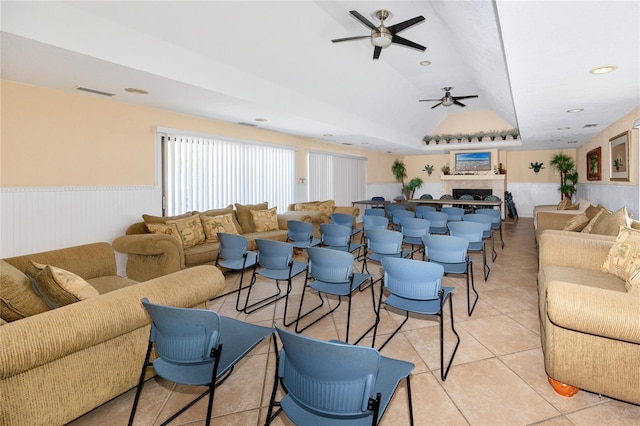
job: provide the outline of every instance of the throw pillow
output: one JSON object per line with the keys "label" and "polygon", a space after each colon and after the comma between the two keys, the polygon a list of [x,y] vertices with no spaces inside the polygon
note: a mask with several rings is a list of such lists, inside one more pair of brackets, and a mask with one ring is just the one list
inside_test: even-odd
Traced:
{"label": "throw pillow", "polygon": [[334,212],[335,206],[335,202],[332,200],[327,200],[327,201],[316,203],[300,203],[295,206],[296,211],[318,211],[326,216],[330,216]]}
{"label": "throw pillow", "polygon": [[164,234],[169,235],[173,237],[178,241],[181,246],[182,244],[182,239],[178,230],[177,226],[173,223],[169,224],[163,223],[147,223],[146,226],[149,232],[157,234]]}
{"label": "throw pillow", "polygon": [[218,232],[225,233],[234,234],[238,235],[238,232],[233,220],[233,213],[229,213],[217,216],[209,216],[202,214],[200,216],[206,237],[206,242],[219,242],[219,239],[217,235]]}
{"label": "throw pillow", "polygon": [[174,220],[187,218],[193,215],[189,212],[181,215],[173,216],[154,216],[145,214],[141,215],[145,224],[156,223],[165,223],[170,220]]}
{"label": "throw pillow", "polygon": [[604,213],[605,209],[601,209],[601,210],[597,212],[597,213],[582,230],[581,232],[586,233],[591,233],[591,231],[596,222],[599,220],[600,216]]}
{"label": "throw pillow", "polygon": [[99,292],[84,279],[73,273],[54,266],[41,264],[31,261],[27,273],[33,278],[32,282],[36,290],[51,308],[56,308],[94,297],[99,296]]}
{"label": "throw pillow", "polygon": [[276,207],[272,207],[274,208],[263,210],[255,210],[251,211],[254,228],[256,232],[263,232],[275,230],[279,229],[278,225],[278,221],[276,211]]}
{"label": "throw pillow", "polygon": [[243,233],[255,232],[253,225],[251,213],[252,210],[264,210],[268,209],[268,202],[263,202],[263,203],[251,205],[243,205],[236,203],[235,206],[239,223]]}
{"label": "throw pillow", "polygon": [[9,322],[21,319],[50,310],[50,308],[33,288],[30,278],[23,272],[4,260],[0,260],[0,269],[2,272],[0,275],[0,317]]}
{"label": "throw pillow", "polygon": [[636,262],[635,266],[626,282],[625,281],[625,286],[628,292],[634,294],[640,298],[640,262]]}
{"label": "throw pillow", "polygon": [[226,214],[231,214],[231,216],[233,223],[236,228],[236,233],[242,233],[242,229],[236,217],[236,213],[235,213],[233,208],[233,204],[231,204],[226,207],[221,209],[216,209],[208,210],[204,212],[200,213],[200,214],[212,217],[225,215]]}
{"label": "throw pillow", "polygon": [[623,280],[627,281],[636,267],[640,264],[640,231],[629,227],[620,226],[618,235],[614,244],[610,250],[602,266],[601,270],[615,275]]}
{"label": "throw pillow", "polygon": [[585,210],[585,214],[590,220],[594,218],[602,209],[603,211],[603,207],[598,205],[589,205]]}
{"label": "throw pillow", "polygon": [[569,206],[564,209],[565,210],[578,210],[580,209],[580,205],[579,203],[575,203],[575,204]]}
{"label": "throw pillow", "polygon": [[625,206],[612,213],[604,210],[600,217],[595,223],[591,231],[592,234],[607,235],[614,236],[618,235],[621,226],[625,227],[630,225],[629,218]]}
{"label": "throw pillow", "polygon": [[191,247],[204,242],[205,240],[205,233],[199,215],[194,215],[187,218],[167,221],[167,225],[175,224],[182,240],[183,246],[185,248]]}
{"label": "throw pillow", "polygon": [[571,204],[571,199],[567,198],[564,198],[557,206],[557,210],[563,210],[570,206]]}
{"label": "throw pillow", "polygon": [[573,216],[564,226],[563,230],[568,231],[580,232],[583,228],[587,226],[590,221],[588,217],[584,214],[578,214],[580,215]]}

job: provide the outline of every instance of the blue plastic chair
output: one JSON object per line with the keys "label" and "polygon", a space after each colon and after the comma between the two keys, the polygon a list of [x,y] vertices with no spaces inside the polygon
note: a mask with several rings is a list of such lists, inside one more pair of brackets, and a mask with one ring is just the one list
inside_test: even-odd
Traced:
{"label": "blue plastic chair", "polygon": [[[250,285],[247,291],[244,313],[249,314],[265,307],[281,299],[285,298],[285,306],[283,316],[283,322],[285,326],[292,325],[294,321],[287,323],[286,321],[288,304],[288,297],[292,289],[292,279],[301,274],[307,270],[307,263],[293,260],[293,245],[289,243],[277,241],[261,239],[256,239],[255,241],[258,248],[258,255],[257,257],[258,265],[262,267],[254,269]],[[258,276],[275,281],[277,291],[273,294],[253,302],[249,304],[252,291],[257,282]],[[287,286],[283,295],[282,290],[280,286],[280,281],[287,281]]]}
{"label": "blue plastic chair", "polygon": [[321,240],[322,244],[327,248],[337,250],[350,252],[351,253],[361,248],[363,244],[351,243],[352,234],[349,228],[341,225],[333,224],[320,224]]}
{"label": "blue plastic chair", "polygon": [[243,236],[234,234],[222,233],[217,233],[218,238],[220,243],[218,251],[218,255],[215,262],[215,266],[220,266],[234,272],[241,272],[236,301],[236,310],[241,311],[245,308],[240,306],[240,294],[243,289],[242,285],[243,283],[244,271],[248,268],[255,268],[257,264],[257,253],[248,250],[248,240]]}
{"label": "blue plastic chair", "polygon": [[391,216],[391,220],[393,224],[393,229],[399,231],[400,229],[400,221],[402,218],[415,217],[415,212],[408,210],[395,210],[390,213]]}
{"label": "blue plastic chair", "polygon": [[450,194],[444,194],[439,198],[442,200],[452,200],[455,198]]}
{"label": "blue plastic chair", "polygon": [[[391,307],[405,312],[405,319],[385,341],[378,350],[382,350],[409,319],[409,313],[424,315],[435,315],[439,316],[441,380],[445,381],[460,343],[460,338],[455,329],[452,302],[454,287],[442,287],[442,281],[444,273],[444,267],[436,263],[400,258],[384,258],[382,262],[384,273],[383,286],[390,294],[384,301],[385,308]],[[449,299],[451,328],[457,339],[456,344],[446,367],[444,365],[444,330],[443,305]]]}
{"label": "blue plastic chair", "polygon": [[474,200],[474,199],[473,195],[469,194],[464,194],[459,197],[460,200]]}
{"label": "blue plastic chair", "polygon": [[[411,251],[410,255],[412,259],[415,252],[418,251],[423,253],[423,260],[424,258],[424,254],[422,236],[428,234],[430,226],[430,222],[428,220],[412,217],[400,218],[400,225],[403,236],[403,243],[411,245]],[[419,246],[416,250],[415,246]]]}
{"label": "blue plastic chair", "polygon": [[456,221],[460,221],[462,220],[462,216],[465,214],[465,210],[463,208],[455,207],[443,207],[440,212],[447,214],[448,218],[448,222]]}
{"label": "blue plastic chair", "polygon": [[364,215],[363,218],[363,233],[361,239],[361,244],[365,245],[367,240],[366,236],[368,231],[374,229],[384,230],[388,229],[389,224],[389,220],[385,217],[375,216],[368,216]]}
{"label": "blue plastic chair", "polygon": [[465,214],[463,217],[463,221],[470,221],[474,222],[479,223],[483,226],[483,238],[491,241],[492,261],[494,263],[497,256],[497,252],[495,250],[495,246],[493,236],[493,219],[487,215],[477,214]]}
{"label": "blue plastic chair", "polygon": [[[206,386],[207,390],[166,420],[163,425],[168,424],[205,396],[209,395],[206,421],[206,425],[210,425],[215,390],[231,373],[236,364],[265,338],[273,336],[274,348],[277,350],[274,328],[254,325],[219,315],[214,311],[173,307],[154,304],[144,297],[141,302],[151,318],[152,322],[147,352],[143,364],[128,424],[132,425],[143,387],[147,368],[152,366],[160,378],[179,384],[193,386]],[[150,362],[152,348],[158,354],[158,358]]]}
{"label": "blue plastic chair", "polygon": [[321,240],[313,237],[313,225],[307,222],[292,220],[288,220],[287,223],[288,228],[287,239],[295,248],[301,249],[305,249],[319,245]]}
{"label": "blue plastic chair", "polygon": [[433,211],[425,211],[422,215],[424,219],[430,221],[430,225],[429,234],[448,234],[447,222],[448,224],[448,215],[445,213]]}
{"label": "blue plastic chair", "polygon": [[358,234],[362,232],[362,228],[356,228],[354,225],[354,218],[351,214],[337,213],[332,213],[330,216],[332,223],[348,227],[350,230],[352,236]]}
{"label": "blue plastic chair", "polygon": [[[315,247],[307,250],[309,261],[309,271],[303,292],[301,296],[296,322],[295,332],[300,333],[335,311],[341,304],[343,296],[348,298],[347,318],[345,342],[349,342],[350,321],[352,302],[352,294],[366,281],[373,277],[369,274],[353,273],[354,257],[351,253]],[[332,309],[305,326],[300,326],[300,320],[323,306],[325,302],[321,294],[337,296],[339,301]],[[314,289],[318,294],[320,303],[303,314],[302,311],[306,293],[308,289]],[[376,312],[376,303],[373,286],[369,286],[371,290],[372,309]],[[311,283],[307,281],[312,278]]]}
{"label": "blue plastic chair", "polygon": [[383,211],[385,210],[385,197],[381,196],[374,196],[370,199],[373,201],[376,201],[383,202],[383,204],[377,205],[373,205],[372,208],[375,209],[379,209]]}
{"label": "blue plastic chair", "polygon": [[368,216],[372,215],[377,216],[385,216],[385,213],[383,209],[379,208],[369,208],[364,210],[364,216]]}
{"label": "blue plastic chair", "polygon": [[[370,260],[379,264],[384,257],[404,257],[411,252],[408,250],[403,250],[403,236],[401,232],[389,230],[371,230],[367,232],[367,243],[363,260],[362,273],[369,273],[368,268],[368,263]],[[376,283],[380,278],[372,282]]]}
{"label": "blue plastic chair", "polygon": [[[275,326],[283,346],[279,354],[276,375],[267,415],[267,426],[283,411],[295,425],[375,425],[379,424],[401,380],[406,379],[410,422],[413,426],[413,416],[410,381],[410,374],[415,366],[411,363],[382,356],[373,348],[351,345],[336,341],[324,341],[288,332]],[[280,401],[275,401],[279,384],[284,391],[285,395]]]}
{"label": "blue plastic chair", "polygon": [[484,226],[483,224],[470,221],[463,221],[461,222],[453,222],[448,225],[450,230],[450,235],[466,238],[469,242],[468,252],[478,252],[482,254],[484,278],[487,280],[489,272],[487,263],[485,239],[484,238]]}
{"label": "blue plastic chair", "polygon": [[425,219],[424,218],[424,213],[428,211],[432,211],[435,212],[436,208],[432,206],[416,205],[415,210],[416,217]]}
{"label": "blue plastic chair", "polygon": [[398,210],[406,210],[406,206],[404,204],[398,203],[392,203],[388,205],[386,210],[388,215],[391,216],[393,211]]}
{"label": "blue plastic chair", "polygon": [[432,195],[427,193],[428,194],[422,194],[420,197],[420,199],[433,199],[433,196]]}
{"label": "blue plastic chair", "polygon": [[[468,255],[467,251],[469,244],[468,239],[461,237],[446,235],[425,235],[423,240],[429,261],[437,263],[443,266],[445,274],[462,274],[466,276],[467,294],[468,315],[471,316],[478,300],[479,296],[475,288],[473,273],[473,263]],[[471,305],[471,290],[475,295],[475,300]]]}
{"label": "blue plastic chair", "polygon": [[504,250],[504,244],[502,228],[502,224],[501,211],[494,209],[478,209],[475,214],[481,214],[486,215],[492,218],[492,230],[499,231],[500,238],[501,244],[501,249]]}

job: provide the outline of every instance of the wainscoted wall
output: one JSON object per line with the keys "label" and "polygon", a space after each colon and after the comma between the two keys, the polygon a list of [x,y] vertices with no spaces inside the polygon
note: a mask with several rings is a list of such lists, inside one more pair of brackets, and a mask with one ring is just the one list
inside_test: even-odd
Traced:
{"label": "wainscoted wall", "polygon": [[[143,213],[161,215],[161,193],[159,187],[144,186],[136,187],[76,187],[0,188],[0,258],[9,257],[100,241],[111,242],[117,237],[123,234],[129,225],[140,220]],[[118,272],[124,276],[125,255],[117,255]]]}
{"label": "wainscoted wall", "polygon": [[577,188],[577,192],[575,197],[587,199],[594,203],[600,204],[609,209],[614,211],[626,205],[627,211],[631,213],[634,219],[639,220],[640,204],[640,188],[636,186],[608,185],[596,184],[578,184]]}
{"label": "wainscoted wall", "polygon": [[511,183],[507,182],[507,191],[511,192],[519,217],[533,217],[533,209],[535,205],[547,205],[558,204],[560,201],[560,193],[558,189],[559,183]]}

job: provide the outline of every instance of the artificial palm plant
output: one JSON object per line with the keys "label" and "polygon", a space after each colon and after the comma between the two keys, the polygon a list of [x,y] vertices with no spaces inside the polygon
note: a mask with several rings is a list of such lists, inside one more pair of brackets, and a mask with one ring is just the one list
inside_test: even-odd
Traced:
{"label": "artificial palm plant", "polygon": [[571,199],[576,190],[575,187],[578,181],[578,173],[575,169],[575,162],[569,155],[562,153],[558,153],[553,156],[550,163],[560,174],[560,184],[561,200],[566,198]]}
{"label": "artificial palm plant", "polygon": [[423,183],[422,179],[418,177],[414,178],[407,184],[405,184],[405,178],[407,178],[406,165],[400,160],[396,159],[391,167],[392,172],[397,181],[401,182],[402,186],[402,192],[406,199],[411,199],[415,192],[415,190],[421,187]]}

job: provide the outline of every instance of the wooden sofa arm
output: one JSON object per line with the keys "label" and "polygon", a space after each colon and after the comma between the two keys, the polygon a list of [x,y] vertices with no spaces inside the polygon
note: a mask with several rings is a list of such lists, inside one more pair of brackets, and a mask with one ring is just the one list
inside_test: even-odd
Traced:
{"label": "wooden sofa arm", "polygon": [[184,269],[185,267],[184,253],[182,245],[175,237],[163,234],[133,234],[122,236],[113,241],[112,245],[115,250],[128,255],[126,268],[127,276],[132,279],[138,281],[145,281]]}
{"label": "wooden sofa arm", "polygon": [[539,268],[541,269],[545,266],[550,265],[572,267],[590,270],[600,270],[609,252],[615,241],[615,237],[609,236],[589,234],[568,231],[546,230],[540,234],[539,249]]}
{"label": "wooden sofa arm", "polygon": [[640,344],[640,321],[638,315],[640,311],[640,298],[633,294],[559,281],[553,281],[548,284],[546,299],[547,313],[550,321],[559,327],[593,335]]}

